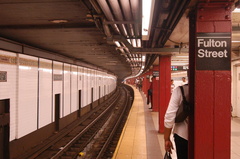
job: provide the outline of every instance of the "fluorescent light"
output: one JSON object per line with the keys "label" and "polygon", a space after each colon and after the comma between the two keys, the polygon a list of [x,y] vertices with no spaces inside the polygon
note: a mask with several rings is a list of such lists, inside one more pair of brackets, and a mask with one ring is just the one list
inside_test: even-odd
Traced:
{"label": "fluorescent light", "polygon": [[131,44],[132,44],[130,39],[127,39],[127,41]]}
{"label": "fluorescent light", "polygon": [[19,69],[26,70],[31,70],[31,67],[25,66],[21,66],[20,64]]}
{"label": "fluorescent light", "polygon": [[141,40],[139,39],[137,39],[137,46],[140,47],[141,47]]}
{"label": "fluorescent light", "polygon": [[127,32],[124,24],[122,24],[122,25],[125,35],[129,35],[128,34]]}
{"label": "fluorescent light", "polygon": [[79,73],[75,72],[72,72],[72,74],[77,75]]}
{"label": "fluorescent light", "polygon": [[51,20],[52,23],[57,23],[55,24],[63,23],[67,23],[68,21],[69,20],[61,19],[57,19],[55,20]]}
{"label": "fluorescent light", "polygon": [[233,12],[236,13],[240,13],[240,8],[235,8]]}
{"label": "fluorescent light", "polygon": [[52,73],[52,69],[49,69],[42,68],[38,69],[41,70],[44,72]]}
{"label": "fluorescent light", "polygon": [[115,43],[117,47],[121,47],[120,43],[117,41],[115,41]]}
{"label": "fluorescent light", "polygon": [[142,57],[142,62],[145,62],[146,58],[146,56],[144,54]]}
{"label": "fluorescent light", "polygon": [[174,65],[175,67],[175,65],[179,66],[183,66],[189,64],[187,63],[174,63],[176,62],[172,63],[172,65]]}
{"label": "fluorescent light", "polygon": [[147,40],[149,39],[149,35],[151,30],[151,25],[153,10],[153,5],[151,4],[154,4],[155,0],[142,0],[142,15],[143,13],[142,18],[142,38],[143,40]]}
{"label": "fluorescent light", "polygon": [[137,47],[136,42],[136,40],[134,39],[132,39],[132,45],[133,47]]}
{"label": "fluorescent light", "polygon": [[234,43],[240,43],[240,41],[231,41]]}
{"label": "fluorescent light", "polygon": [[182,57],[188,58],[190,56],[186,56],[182,55],[184,56],[174,56],[172,57],[184,58]]}

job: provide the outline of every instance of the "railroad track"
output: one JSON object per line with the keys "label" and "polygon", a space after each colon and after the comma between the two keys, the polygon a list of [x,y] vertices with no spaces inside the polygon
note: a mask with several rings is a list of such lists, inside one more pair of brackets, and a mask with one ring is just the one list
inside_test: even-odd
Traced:
{"label": "railroad track", "polygon": [[124,96],[121,96],[118,103],[117,104],[114,111],[111,116],[105,124],[102,129],[99,133],[95,140],[93,140],[93,142],[89,144],[89,147],[86,147],[84,153],[86,153],[86,155],[82,157],[79,157],[79,159],[89,159],[89,158],[93,159],[98,159],[111,158],[115,150],[119,138],[123,128],[129,111],[131,106],[131,101],[133,101],[129,98],[126,99],[126,97],[130,97],[129,92],[126,91]]}
{"label": "railroad track", "polygon": [[[110,151],[109,150],[109,146],[111,141],[114,137],[114,133],[110,132],[116,132],[117,128],[120,126],[115,123],[120,123],[120,114],[124,114],[124,110],[128,109],[124,106],[130,101],[126,99],[129,95],[125,89],[121,87],[116,91],[117,93],[107,102],[105,104],[94,111],[78,124],[72,129],[67,131],[54,140],[45,143],[45,145],[19,158],[40,159],[73,159],[79,157],[79,154],[85,154],[80,158],[84,157],[88,157],[90,155],[95,157],[92,158],[103,158],[106,154],[106,150]],[[115,118],[119,119],[119,122],[115,121]]]}

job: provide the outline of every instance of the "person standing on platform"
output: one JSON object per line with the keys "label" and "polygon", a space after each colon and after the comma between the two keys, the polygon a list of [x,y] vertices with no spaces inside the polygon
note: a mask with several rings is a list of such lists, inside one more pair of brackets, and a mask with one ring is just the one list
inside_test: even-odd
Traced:
{"label": "person standing on platform", "polygon": [[[173,92],[165,115],[164,122],[165,130],[164,130],[165,150],[171,153],[171,149],[173,149],[173,145],[170,139],[170,136],[172,132],[172,128],[174,127],[173,131],[175,144],[176,146],[176,150],[178,159],[188,159],[188,116],[183,122],[177,123],[175,123],[175,119],[177,110],[178,110],[179,106],[183,99],[180,87],[177,87]],[[189,95],[188,86],[187,84],[183,86],[184,94],[188,102]]]}
{"label": "person standing on platform", "polygon": [[136,77],[135,84],[137,90],[138,88],[138,79]]}
{"label": "person standing on platform", "polygon": [[147,106],[150,102],[151,103],[151,107],[148,109],[152,109],[152,96],[153,90],[153,86],[152,82],[150,82],[150,86],[148,90],[147,99]]}
{"label": "person standing on platform", "polygon": [[171,95],[175,87],[174,81],[175,80],[171,79]]}
{"label": "person standing on platform", "polygon": [[182,79],[181,86],[182,86],[188,83],[189,82],[187,82],[185,77],[182,77]]}
{"label": "person standing on platform", "polygon": [[143,79],[141,78],[139,78],[139,82],[138,83],[139,87],[139,91],[142,91],[142,85]]}

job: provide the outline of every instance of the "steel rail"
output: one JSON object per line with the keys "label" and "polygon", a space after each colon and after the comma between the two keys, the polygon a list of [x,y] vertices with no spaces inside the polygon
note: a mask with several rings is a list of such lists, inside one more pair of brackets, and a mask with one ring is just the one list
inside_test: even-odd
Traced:
{"label": "steel rail", "polygon": [[76,136],[63,147],[62,148],[61,150],[57,152],[54,156],[51,157],[51,159],[56,159],[60,157],[65,151],[75,143],[75,141],[79,139],[80,137],[81,136],[96,123],[108,110],[110,110],[113,105],[118,100],[119,96],[118,94],[118,97],[111,103],[107,109],[106,109],[95,119],[87,126]]}
{"label": "steel rail", "polygon": [[[106,150],[114,135],[121,122],[126,110],[129,103],[129,98],[127,98],[127,101],[126,99],[124,106],[125,104],[125,106],[122,112],[121,113],[120,117],[118,118],[116,123],[113,128],[113,129],[108,137],[106,141],[102,147],[96,158],[97,159],[101,159],[102,157],[102,156]],[[126,88],[124,88],[126,93],[127,96],[128,94],[128,90],[127,92]]]}

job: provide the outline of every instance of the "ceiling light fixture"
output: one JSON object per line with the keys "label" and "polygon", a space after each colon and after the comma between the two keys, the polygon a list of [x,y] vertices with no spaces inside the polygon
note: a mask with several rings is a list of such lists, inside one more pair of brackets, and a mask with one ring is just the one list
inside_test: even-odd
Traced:
{"label": "ceiling light fixture", "polygon": [[69,21],[67,20],[60,19],[58,20],[49,20],[53,23],[57,23],[55,24],[63,23],[67,23]]}
{"label": "ceiling light fixture", "polygon": [[137,46],[140,47],[141,47],[141,40],[139,39],[137,39]]}
{"label": "ceiling light fixture", "polygon": [[117,47],[121,47],[120,43],[118,41],[114,41]]}
{"label": "ceiling light fixture", "polygon": [[144,54],[142,57],[142,62],[145,62],[146,58],[146,56]]}
{"label": "ceiling light fixture", "polygon": [[240,13],[240,8],[235,8],[233,11],[233,13]]}
{"label": "ceiling light fixture", "polygon": [[190,63],[186,62],[179,62],[175,61],[177,62],[171,62],[172,67],[173,66],[180,65],[188,65]]}
{"label": "ceiling light fixture", "polygon": [[172,57],[183,58],[188,58],[190,56],[186,56],[182,55],[184,56],[180,56],[176,55],[178,56],[174,56]]}
{"label": "ceiling light fixture", "polygon": [[132,39],[132,45],[133,47],[137,47],[136,40],[137,39]]}
{"label": "ceiling light fixture", "polygon": [[142,40],[148,40],[149,38],[150,33],[151,29],[152,16],[153,12],[153,8],[155,0],[142,0]]}

